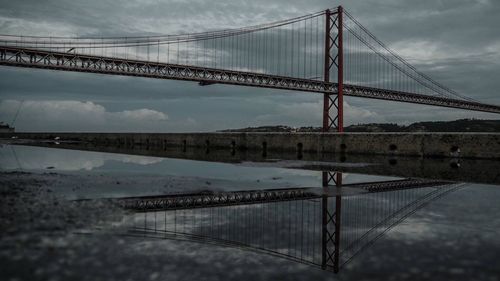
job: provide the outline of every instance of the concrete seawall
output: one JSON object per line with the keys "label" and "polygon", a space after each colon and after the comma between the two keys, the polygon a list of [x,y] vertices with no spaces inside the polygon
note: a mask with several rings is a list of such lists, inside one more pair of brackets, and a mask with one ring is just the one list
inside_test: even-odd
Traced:
{"label": "concrete seawall", "polygon": [[346,133],[342,134],[334,133],[193,133],[55,133],[36,133],[24,132],[22,133],[1,133],[0,138],[10,138],[14,136],[19,139],[50,140],[56,139],[89,142],[97,144],[122,147],[147,146],[158,148],[165,148],[173,146],[185,149],[189,147],[224,148],[235,150],[261,150],[264,154],[268,151],[306,153],[321,153],[412,156],[425,157],[451,157],[500,159],[500,133]]}

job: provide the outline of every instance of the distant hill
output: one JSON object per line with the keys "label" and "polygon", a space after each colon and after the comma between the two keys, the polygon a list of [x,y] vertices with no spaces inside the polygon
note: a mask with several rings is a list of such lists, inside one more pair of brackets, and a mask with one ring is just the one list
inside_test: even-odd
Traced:
{"label": "distant hill", "polygon": [[[351,125],[344,128],[346,132],[500,132],[500,120],[459,119],[461,120],[449,121],[421,122],[414,123],[408,126],[389,123],[375,123]],[[321,131],[321,127],[303,127],[295,128],[287,126],[280,125],[276,126],[265,126],[223,130],[220,132],[317,132]]]}

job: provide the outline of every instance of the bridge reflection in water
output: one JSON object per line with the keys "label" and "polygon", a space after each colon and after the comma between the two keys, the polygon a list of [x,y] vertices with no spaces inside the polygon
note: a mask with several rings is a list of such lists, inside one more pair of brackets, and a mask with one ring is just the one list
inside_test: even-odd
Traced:
{"label": "bridge reflection in water", "polygon": [[[341,174],[333,173],[330,178],[335,179],[337,187],[260,190],[125,198],[118,200],[124,207],[133,211],[133,225],[128,234],[143,237],[192,241],[228,247],[234,247],[264,253],[337,273],[340,269],[373,243],[386,232],[429,203],[462,187],[464,184],[442,181],[409,179],[393,181],[341,185]],[[328,179],[329,172],[324,172],[324,176]]]}

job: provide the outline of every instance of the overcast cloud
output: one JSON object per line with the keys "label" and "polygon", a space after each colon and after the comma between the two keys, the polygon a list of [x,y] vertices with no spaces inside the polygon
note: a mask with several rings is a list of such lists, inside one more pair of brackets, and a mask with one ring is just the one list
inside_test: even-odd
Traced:
{"label": "overcast cloud", "polygon": [[[293,17],[334,7],[341,4],[364,25],[389,46],[430,76],[461,93],[486,103],[500,104],[499,90],[500,86],[500,1],[486,0],[436,0],[413,1],[408,0],[308,1],[249,1],[239,0],[207,1],[144,0],[122,1],[89,0],[85,1],[40,0],[4,1],[0,7],[0,33],[22,35],[48,35],[55,36],[167,34],[212,30],[231,27],[251,25]],[[87,131],[207,131],[248,126],[282,124],[296,126],[321,126],[321,95],[219,85],[200,87],[195,83],[102,75],[0,67],[0,121],[11,122],[20,101],[25,101],[15,125],[18,130]],[[497,115],[355,98],[347,98],[345,123],[389,122],[406,123],[431,120],[450,120],[460,118],[479,118],[498,119]]]}

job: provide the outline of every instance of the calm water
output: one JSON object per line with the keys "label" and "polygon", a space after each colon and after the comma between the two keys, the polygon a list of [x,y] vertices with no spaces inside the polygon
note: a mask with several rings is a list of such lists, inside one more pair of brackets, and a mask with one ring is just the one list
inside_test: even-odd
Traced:
{"label": "calm water", "polygon": [[[111,198],[125,211],[116,213],[109,219],[71,229],[70,234],[97,248],[104,243],[114,251],[100,254],[103,265],[117,270],[112,277],[127,273],[116,269],[126,264],[152,280],[187,280],[254,279],[291,280],[322,279],[357,280],[418,279],[451,280],[499,280],[500,262],[497,256],[500,251],[500,190],[496,162],[484,162],[482,174],[477,176],[462,167],[479,165],[483,162],[410,159],[366,159],[355,157],[340,160],[320,158],[272,155],[261,157],[214,151],[182,154],[139,150],[122,153],[108,153],[104,148],[87,151],[46,147],[5,145],[0,148],[0,170],[10,178],[14,171],[27,172],[18,176],[46,181],[54,197],[67,202],[109,202],[101,200]],[[3,272],[9,276],[18,276],[22,264],[30,264],[27,258],[3,260],[3,264],[13,267]],[[323,189],[323,177],[329,174],[340,182]],[[83,272],[76,261],[64,267],[66,271]],[[67,245],[78,258],[86,254]],[[59,261],[46,259],[46,268]],[[97,268],[94,274],[102,276]]]}

